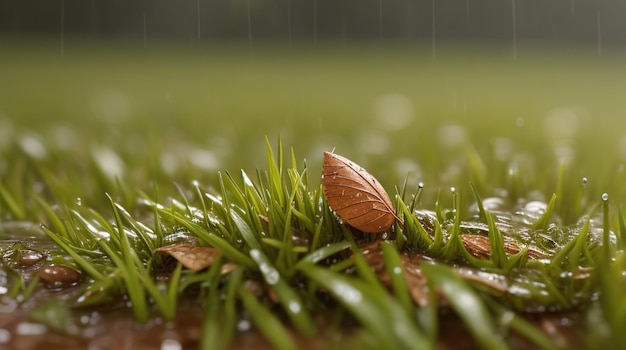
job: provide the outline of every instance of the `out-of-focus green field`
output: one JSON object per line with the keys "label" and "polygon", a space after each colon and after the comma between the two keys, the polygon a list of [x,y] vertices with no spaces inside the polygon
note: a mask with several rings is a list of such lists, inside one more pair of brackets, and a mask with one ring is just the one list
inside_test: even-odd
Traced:
{"label": "out-of-focus green field", "polygon": [[543,192],[554,191],[556,171],[561,159],[573,159],[575,177],[587,176],[597,192],[619,190],[621,165],[626,159],[626,68],[623,53],[605,52],[601,58],[583,50],[521,49],[516,60],[505,47],[440,47],[434,62],[429,48],[405,44],[345,46],[333,45],[299,47],[208,45],[194,48],[170,45],[148,46],[115,43],[101,44],[67,42],[63,58],[59,46],[34,42],[3,45],[0,56],[0,151],[13,150],[15,143],[29,154],[28,140],[40,140],[49,153],[61,159],[108,155],[122,161],[110,169],[114,175],[134,174],[130,182],[154,178],[170,181],[187,181],[191,178],[214,179],[216,170],[265,168],[264,137],[275,143],[279,138],[317,173],[323,150],[334,150],[368,167],[390,190],[409,174],[409,185],[422,181],[434,188],[465,185],[470,179],[453,165],[471,144],[487,165],[503,163],[502,169],[485,169],[489,172],[505,172],[517,163],[528,172],[520,176]]}

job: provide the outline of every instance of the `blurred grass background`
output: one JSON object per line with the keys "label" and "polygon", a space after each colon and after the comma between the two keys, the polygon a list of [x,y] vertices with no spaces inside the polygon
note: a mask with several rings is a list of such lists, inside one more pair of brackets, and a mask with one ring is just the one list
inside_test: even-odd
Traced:
{"label": "blurred grass background", "polygon": [[[466,185],[472,178],[455,164],[463,161],[469,145],[481,155],[494,181],[500,173],[524,170],[523,181],[548,196],[554,189],[557,172],[563,160],[573,161],[572,178],[589,177],[590,192],[598,196],[605,191],[621,193],[623,164],[626,159],[626,99],[626,68],[622,51],[606,52],[600,57],[590,50],[538,47],[522,49],[515,60],[507,46],[441,45],[434,61],[429,48],[402,43],[298,45],[291,47],[268,44],[253,46],[235,44],[195,47],[163,43],[144,48],[138,43],[113,41],[107,42],[67,41],[62,57],[57,46],[47,41],[6,40],[0,55],[0,149],[4,154],[19,149],[32,157],[32,143],[41,143],[52,168],[63,169],[63,162],[89,163],[93,158],[105,174],[116,176],[141,189],[152,179],[166,183],[196,179],[210,183],[215,179],[216,170],[265,168],[264,136],[294,148],[298,157],[305,157],[315,177],[324,151],[334,150],[368,168],[390,191],[407,176],[410,187],[423,180],[433,192],[442,187]],[[11,167],[5,156],[4,173]],[[507,184],[494,182],[494,189]]]}

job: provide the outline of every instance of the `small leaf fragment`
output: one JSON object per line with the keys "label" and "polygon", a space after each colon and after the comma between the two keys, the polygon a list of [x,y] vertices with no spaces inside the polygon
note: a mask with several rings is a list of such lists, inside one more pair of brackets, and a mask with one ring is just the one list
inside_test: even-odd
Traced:
{"label": "small leaf fragment", "polygon": [[202,247],[194,246],[184,243],[179,243],[157,248],[155,251],[172,257],[178,261],[184,266],[190,270],[197,272],[207,267],[211,266],[214,261],[219,257],[221,253],[218,249],[210,247]]}
{"label": "small leaf fragment", "polygon": [[322,183],[327,201],[331,209],[343,220],[351,226],[366,233],[381,233],[389,230],[397,219],[391,200],[378,180],[359,165],[344,157],[324,151],[323,174]]}

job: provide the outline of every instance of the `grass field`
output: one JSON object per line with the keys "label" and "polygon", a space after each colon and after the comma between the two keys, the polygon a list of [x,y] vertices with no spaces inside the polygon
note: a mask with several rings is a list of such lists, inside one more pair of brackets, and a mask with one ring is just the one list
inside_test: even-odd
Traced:
{"label": "grass field", "polygon": [[[188,48],[162,46],[146,50],[119,45],[89,46],[75,44],[73,49],[69,44],[62,59],[56,47],[14,49],[10,47],[2,52],[0,104],[3,115],[4,130],[33,131],[48,139],[68,128],[74,137],[57,137],[69,144],[73,138],[81,150],[96,145],[112,146],[124,155],[136,158],[154,153],[155,148],[171,152],[187,147],[214,152],[216,160],[205,164],[210,169],[255,168],[264,164],[262,143],[265,135],[272,139],[280,139],[310,161],[317,162],[321,150],[335,149],[370,167],[386,169],[381,176],[386,185],[396,184],[406,173],[395,174],[394,159],[406,158],[418,163],[427,175],[440,172],[443,161],[431,150],[436,146],[439,127],[452,124],[464,128],[468,138],[482,152],[488,151],[495,137],[509,137],[518,151],[530,153],[551,163],[555,138],[572,138],[575,153],[588,169],[581,169],[589,178],[597,168],[603,176],[607,158],[624,157],[620,142],[626,121],[621,116],[625,103],[620,92],[624,89],[626,69],[621,66],[622,55],[597,57],[572,51],[544,51],[536,49],[514,61],[506,50],[495,48],[441,48],[436,62],[432,62],[428,48],[408,48],[404,45],[346,47],[338,46],[296,48],[248,47]],[[380,122],[377,117],[377,108],[400,109],[400,124]],[[559,114],[564,123],[555,128],[547,126],[548,115]],[[389,95],[400,95],[400,99],[387,99],[387,106],[380,100]],[[428,177],[428,184],[450,185]],[[603,162],[592,166],[591,160]]]}
{"label": "grass field", "polygon": [[[451,209],[456,202],[449,189],[454,186],[461,197],[458,212],[469,217],[471,203],[476,202],[469,182],[475,184],[482,198],[499,197],[506,203],[498,209],[511,213],[532,200],[548,203],[553,193],[557,194],[551,222],[561,227],[578,223],[574,235],[587,230],[579,220],[585,214],[592,216],[590,233],[610,226],[621,232],[621,204],[626,197],[626,123],[625,112],[626,70],[624,53],[605,51],[601,58],[581,49],[526,48],[514,60],[506,48],[442,46],[433,62],[429,48],[404,44],[298,47],[223,45],[191,48],[165,44],[143,49],[126,43],[91,44],[69,41],[62,58],[58,47],[35,42],[7,44],[0,52],[0,220],[7,240],[16,238],[9,225],[17,221],[48,224],[61,238],[64,224],[53,219],[65,215],[58,208],[83,206],[115,222],[106,193],[131,213],[125,224],[136,228],[133,216],[145,217],[137,202],[141,191],[153,195],[158,187],[158,201],[194,194],[199,184],[210,193],[236,193],[220,174],[227,170],[237,178],[240,168],[251,174],[269,169],[265,137],[275,148],[280,139],[286,151],[293,147],[299,168],[306,158],[308,185],[299,190],[316,190],[324,151],[332,150],[359,163],[380,180],[391,195],[406,182],[408,194],[416,191],[420,182],[426,184],[417,206],[419,210]],[[285,257],[278,237],[268,245],[280,250],[275,261],[281,273],[290,275],[296,267],[319,286],[329,275],[324,270],[296,263],[302,256]],[[264,224],[253,218],[244,226],[225,211],[224,225],[244,235],[244,251],[256,247],[247,231]],[[165,218],[178,217],[176,224],[164,224],[167,230],[191,224],[191,218],[153,209]],[[247,310],[260,310],[247,291],[238,294]],[[308,334],[307,322],[287,312],[298,331]],[[471,330],[482,346],[494,346],[482,332]],[[368,327],[367,316],[353,310],[346,300],[347,310]],[[135,249],[148,267],[154,252]],[[601,194],[609,194],[608,215],[603,216]],[[278,342],[281,332],[263,329],[263,334]],[[253,260],[235,255],[228,257],[244,266]],[[288,287],[277,287],[280,298],[293,296]],[[68,243],[99,244],[84,237]],[[271,169],[267,185],[269,198],[273,198]],[[234,283],[223,292],[231,298],[237,287]],[[365,281],[369,279],[357,260],[356,269]],[[105,232],[121,225],[108,226],[94,217]],[[511,266],[493,261],[494,266],[509,271]],[[598,253],[590,247],[585,260]],[[259,267],[267,262],[252,255]],[[142,295],[126,278],[127,287]],[[342,245],[335,238],[320,241]],[[606,324],[618,324],[620,314]],[[385,245],[385,259],[393,255]],[[114,242],[124,251],[123,239]],[[300,185],[292,179],[293,192]]]}

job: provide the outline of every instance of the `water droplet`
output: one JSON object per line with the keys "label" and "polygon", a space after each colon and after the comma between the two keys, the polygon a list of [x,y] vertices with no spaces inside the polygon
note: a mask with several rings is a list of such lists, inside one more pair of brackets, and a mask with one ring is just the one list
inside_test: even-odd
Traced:
{"label": "water droplet", "polygon": [[609,197],[608,193],[603,193],[602,196],[602,200],[605,202],[607,202],[609,198]]}
{"label": "water droplet", "polygon": [[177,340],[173,339],[166,339],[162,342],[160,350],[180,350],[182,349],[182,345]]}
{"label": "water droplet", "polygon": [[335,286],[335,290],[338,297],[342,299],[347,303],[352,304],[358,304],[362,301],[363,297],[362,293],[357,289],[346,283],[339,281],[332,282]]}
{"label": "water droplet", "polygon": [[376,101],[375,114],[377,122],[384,128],[388,130],[399,130],[404,128],[412,122],[415,116],[413,105],[410,99],[405,96],[397,94],[388,94],[380,96]]}
{"label": "water droplet", "polygon": [[70,267],[64,265],[50,264],[36,271],[36,276],[40,278],[46,286],[48,288],[53,289],[68,288],[77,285],[82,279],[82,274]]}
{"label": "water droplet", "polygon": [[587,183],[588,183],[588,179],[585,177],[583,177],[582,180],[582,186],[585,187],[586,187]]}
{"label": "water droplet", "polygon": [[424,188],[424,183],[423,182],[419,182],[418,187],[421,188],[419,189]]}
{"label": "water droplet", "polygon": [[502,313],[501,318],[500,316],[501,324],[505,325],[509,325],[514,319],[515,317],[515,313],[510,311],[505,311],[507,312]]}
{"label": "water droplet", "polygon": [[385,240],[388,238],[388,233],[386,232],[385,231],[382,235],[382,239]]}
{"label": "water droplet", "polygon": [[456,149],[460,149],[465,146],[468,139],[467,132],[463,126],[459,125],[447,125],[441,127],[437,132],[437,137],[439,145],[443,149],[451,150]]}
{"label": "water droplet", "polygon": [[32,135],[25,135],[18,140],[19,144],[23,151],[33,158],[40,159],[47,157],[47,152],[46,148],[43,143],[38,136]]}
{"label": "water droplet", "polygon": [[299,313],[301,310],[301,306],[298,302],[294,301],[290,301],[288,305],[289,309],[292,313]]}
{"label": "water droplet", "polygon": [[251,324],[249,320],[243,319],[237,323],[237,330],[241,332],[250,330],[251,328]]}
{"label": "water droplet", "polygon": [[453,195],[456,194],[456,191],[455,187],[451,187],[450,190]]}
{"label": "water droplet", "polygon": [[0,328],[0,344],[8,343],[10,341],[11,337],[11,332],[6,329],[2,328],[1,330]]}
{"label": "water droplet", "polygon": [[82,205],[82,201],[80,197],[77,197],[76,199],[76,203],[79,207],[80,206]]}
{"label": "water droplet", "polygon": [[201,169],[209,171],[219,169],[220,165],[220,161],[217,155],[212,152],[208,150],[197,148],[199,149],[193,149],[188,152],[188,160],[195,166]]}
{"label": "water droplet", "polygon": [[15,332],[19,335],[26,335],[24,336],[33,335],[42,335],[46,333],[47,332],[47,328],[45,325],[37,323],[26,322],[22,322],[17,325]]}
{"label": "water droplet", "polygon": [[124,162],[121,156],[111,148],[102,147],[92,150],[92,156],[97,165],[104,175],[112,179],[118,178],[122,178],[126,168],[126,164]]}
{"label": "water droplet", "polygon": [[254,249],[250,250],[250,255],[259,265],[259,267],[264,277],[267,284],[271,285],[275,285],[280,279],[280,275],[278,271],[273,267],[266,263],[261,255],[261,251]]}
{"label": "water droplet", "polygon": [[39,262],[44,259],[44,255],[41,253],[35,250],[25,249],[23,249],[19,251],[18,259],[20,264],[26,266],[31,266]]}
{"label": "water droplet", "polygon": [[499,137],[492,140],[493,150],[496,159],[500,161],[506,161],[512,158],[515,148],[514,143],[511,139],[503,137]]}
{"label": "water droplet", "polygon": [[402,273],[402,269],[401,268],[397,266],[398,267],[394,267],[393,272],[394,274],[398,274],[398,275]]}

